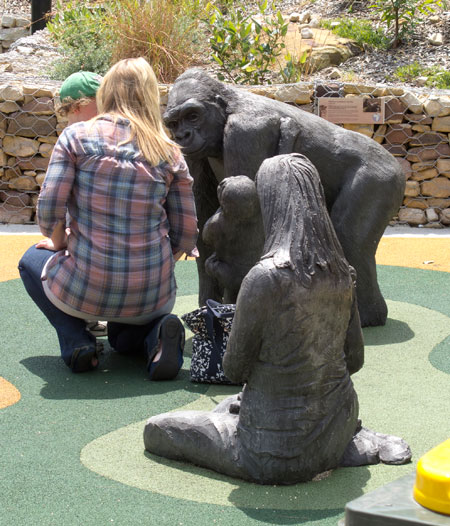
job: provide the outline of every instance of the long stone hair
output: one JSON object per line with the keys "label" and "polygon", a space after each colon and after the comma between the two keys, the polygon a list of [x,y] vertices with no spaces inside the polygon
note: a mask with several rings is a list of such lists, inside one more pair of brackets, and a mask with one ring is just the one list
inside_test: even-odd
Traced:
{"label": "long stone hair", "polygon": [[318,268],[332,272],[338,276],[342,275],[349,276],[349,267],[326,208],[324,193],[317,170],[307,158],[300,154],[289,154],[276,156],[265,160],[258,171],[256,178],[256,184],[262,212],[265,235],[265,244],[262,259],[273,258],[276,268],[290,268],[305,287],[309,287]]}

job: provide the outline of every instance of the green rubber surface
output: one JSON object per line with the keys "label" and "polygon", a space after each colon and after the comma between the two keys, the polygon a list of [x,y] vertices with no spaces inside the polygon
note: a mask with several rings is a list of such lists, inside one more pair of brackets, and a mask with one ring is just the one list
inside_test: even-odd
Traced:
{"label": "green rubber surface", "polygon": [[[420,455],[449,437],[450,390],[450,304],[448,297],[450,273],[380,266],[378,272],[383,293],[389,301],[389,320],[385,327],[364,329],[367,363],[354,379],[360,402],[360,414],[365,426],[381,432],[401,435],[411,446],[415,462],[406,466],[377,466],[339,469],[321,481],[287,487],[260,486],[231,479],[203,469],[154,457],[145,453],[141,436],[146,418],[159,413],[182,408],[209,409],[222,398],[236,391],[236,387],[199,385],[189,382],[189,338],[183,369],[175,381],[155,383],[147,381],[144,363],[108,352],[97,372],[73,375],[60,359],[56,334],[25,293],[20,280],[0,283],[0,305],[2,316],[0,375],[20,390],[22,397],[18,403],[0,410],[0,524],[11,525],[206,525],[237,525],[276,524],[335,525],[343,516],[346,503],[413,470]],[[177,264],[178,297],[175,312],[180,314],[196,308],[197,280],[195,262],[183,261]]]}

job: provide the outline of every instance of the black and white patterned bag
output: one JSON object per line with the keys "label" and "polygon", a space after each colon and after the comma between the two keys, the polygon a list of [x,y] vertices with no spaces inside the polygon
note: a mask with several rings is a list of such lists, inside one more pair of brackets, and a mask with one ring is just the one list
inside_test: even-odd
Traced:
{"label": "black and white patterned bag", "polygon": [[224,374],[222,364],[222,359],[226,349],[232,325],[235,309],[235,304],[222,304],[212,300],[207,300],[205,306],[189,313],[185,314],[181,317],[188,327],[194,334],[192,341],[192,354],[190,371],[191,381],[203,383],[226,384],[233,384]]}

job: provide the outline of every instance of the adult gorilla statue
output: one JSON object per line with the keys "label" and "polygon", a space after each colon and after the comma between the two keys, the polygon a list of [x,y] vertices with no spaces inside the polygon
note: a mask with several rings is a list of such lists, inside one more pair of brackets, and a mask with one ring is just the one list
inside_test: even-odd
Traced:
{"label": "adult gorilla statue", "polygon": [[378,244],[385,228],[400,206],[404,192],[405,180],[398,162],[379,144],[365,136],[339,127],[315,115],[286,104],[253,94],[239,88],[228,86],[211,78],[202,69],[189,69],[177,79],[170,93],[164,120],[186,157],[193,179],[200,233],[198,245],[200,256],[197,260],[200,286],[199,301],[202,305],[208,297],[221,301],[222,291],[216,279],[205,273],[205,261],[212,253],[201,238],[202,227],[218,208],[217,185],[228,176],[246,175],[253,180],[263,160],[277,155],[288,153],[301,153],[311,160],[319,172],[332,222],[347,259],[357,272],[357,298],[362,326],[386,324],[387,307],[377,284],[375,255]]}

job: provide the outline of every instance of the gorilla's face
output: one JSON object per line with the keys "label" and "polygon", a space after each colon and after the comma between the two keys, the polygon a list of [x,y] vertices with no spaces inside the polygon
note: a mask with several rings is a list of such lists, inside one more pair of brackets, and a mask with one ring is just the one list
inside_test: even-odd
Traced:
{"label": "gorilla's face", "polygon": [[[197,90],[193,91],[183,83],[172,88],[166,112],[163,117],[166,126],[172,134],[174,139],[182,148],[183,154],[195,159],[207,157],[222,157],[223,132],[226,120],[225,113],[215,99],[210,100]],[[190,98],[186,93],[191,94]]]}

